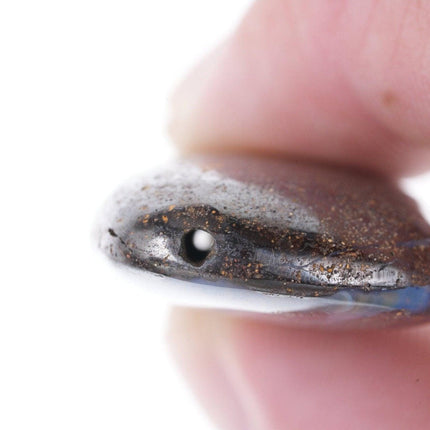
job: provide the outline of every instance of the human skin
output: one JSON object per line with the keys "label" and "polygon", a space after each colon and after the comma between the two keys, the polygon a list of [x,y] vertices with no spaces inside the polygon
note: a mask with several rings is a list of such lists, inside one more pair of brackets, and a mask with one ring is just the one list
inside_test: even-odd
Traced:
{"label": "human skin", "polygon": [[[425,171],[430,165],[430,2],[404,0],[262,0],[255,2],[236,31],[192,72],[172,98],[173,115],[170,129],[173,139],[183,151],[241,151],[270,153],[291,158],[305,158],[366,169],[396,178]],[[169,337],[173,353],[196,394],[220,428],[236,430],[333,429],[425,429],[430,421],[430,327],[425,325],[400,330],[340,331],[304,330],[208,310],[175,309],[172,315]]]}

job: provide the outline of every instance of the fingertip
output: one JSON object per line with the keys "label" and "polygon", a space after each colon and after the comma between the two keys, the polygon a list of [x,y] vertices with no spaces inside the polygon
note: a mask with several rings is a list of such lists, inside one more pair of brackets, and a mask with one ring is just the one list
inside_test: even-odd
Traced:
{"label": "fingertip", "polygon": [[[356,429],[384,429],[425,428],[430,416],[426,399],[430,394],[429,362],[430,357],[429,328],[425,327],[399,331],[332,331],[292,329],[288,327],[248,318],[237,318],[213,311],[195,311],[183,310],[174,318],[176,341],[186,347],[176,351],[176,357],[186,376],[209,413],[226,428],[237,429],[250,428],[273,430],[282,428],[319,429],[347,428]],[[216,357],[217,365],[207,368],[208,363]],[[185,351],[194,351],[192,361]]]}
{"label": "fingertip", "polygon": [[[233,35],[198,65],[184,81],[172,98],[172,116],[169,133],[183,151],[263,151],[289,157],[353,166],[395,177],[419,173],[430,167],[430,138],[428,93],[420,89],[428,86],[426,75],[419,72],[423,59],[413,54],[409,63],[395,57],[411,46],[421,47],[426,39],[423,34],[409,28],[396,39],[393,35],[398,33],[398,26],[405,20],[414,20],[416,15],[403,17],[406,12],[397,4],[387,16],[387,2],[361,1],[359,9],[352,3],[315,2],[315,8],[309,8],[305,2],[270,0],[254,3]],[[418,14],[421,8],[417,6],[408,13]]]}

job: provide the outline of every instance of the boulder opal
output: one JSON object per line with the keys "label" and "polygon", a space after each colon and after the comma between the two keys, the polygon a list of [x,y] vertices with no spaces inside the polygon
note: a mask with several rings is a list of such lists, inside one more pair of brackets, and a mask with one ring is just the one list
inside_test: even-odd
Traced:
{"label": "boulder opal", "polygon": [[[307,324],[370,325],[378,326],[401,322],[424,321],[430,316],[430,228],[419,212],[415,203],[398,189],[397,185],[385,179],[346,169],[253,156],[211,155],[180,160],[148,177],[138,179],[118,191],[106,205],[99,227],[99,246],[112,259],[137,271],[146,271],[187,282],[189,293],[193,295],[192,282],[226,300],[222,307],[248,311],[261,309],[255,303],[268,303],[263,312],[276,314],[288,321]],[[236,291],[235,305],[227,306],[232,290]]]}

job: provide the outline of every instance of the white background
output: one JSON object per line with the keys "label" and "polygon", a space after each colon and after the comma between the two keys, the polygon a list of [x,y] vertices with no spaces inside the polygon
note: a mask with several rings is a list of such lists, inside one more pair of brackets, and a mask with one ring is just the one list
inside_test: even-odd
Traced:
{"label": "white background", "polygon": [[[148,294],[144,289],[124,282],[120,274],[110,269],[91,246],[90,233],[96,211],[108,194],[123,180],[175,155],[165,132],[167,95],[191,65],[234,27],[249,1],[208,0],[106,1],[89,0],[59,1],[4,0],[0,4],[0,187],[1,194],[0,299],[0,429],[212,429],[211,425],[194,400],[170,359],[164,339],[167,306],[163,299]],[[408,190],[419,198],[426,212],[430,215],[430,180],[428,176],[408,181]]]}

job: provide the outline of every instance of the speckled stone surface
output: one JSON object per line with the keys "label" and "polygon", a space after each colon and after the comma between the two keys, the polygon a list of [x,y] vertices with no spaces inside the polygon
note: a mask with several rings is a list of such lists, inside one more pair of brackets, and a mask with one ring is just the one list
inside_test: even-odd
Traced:
{"label": "speckled stone surface", "polygon": [[[209,289],[220,285],[257,291],[273,295],[297,297],[330,298],[344,302],[379,307],[382,313],[400,318],[416,315],[427,318],[430,306],[430,228],[417,209],[416,204],[393,184],[383,179],[345,169],[257,157],[235,156],[196,157],[177,161],[151,176],[139,179],[119,190],[106,206],[100,225],[99,245],[109,257],[122,264],[178,279],[207,283]],[[192,235],[201,230],[209,233],[213,240],[208,250],[200,251],[193,248]]]}

